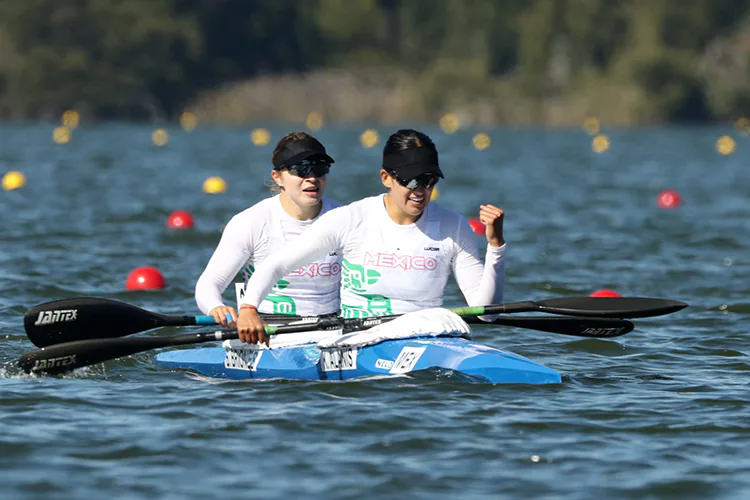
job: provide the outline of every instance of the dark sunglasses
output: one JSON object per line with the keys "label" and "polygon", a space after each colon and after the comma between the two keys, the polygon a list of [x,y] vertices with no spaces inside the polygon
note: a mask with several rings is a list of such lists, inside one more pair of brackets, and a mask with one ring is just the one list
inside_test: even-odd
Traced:
{"label": "dark sunglasses", "polygon": [[433,188],[436,185],[440,178],[438,175],[426,173],[407,180],[400,178],[394,171],[388,172],[399,184],[408,189],[413,190],[420,186],[429,189]]}
{"label": "dark sunglasses", "polygon": [[303,178],[307,178],[311,173],[316,177],[320,178],[328,174],[330,170],[330,164],[326,162],[319,162],[321,161],[314,162],[304,161],[300,163],[286,168],[293,175]]}

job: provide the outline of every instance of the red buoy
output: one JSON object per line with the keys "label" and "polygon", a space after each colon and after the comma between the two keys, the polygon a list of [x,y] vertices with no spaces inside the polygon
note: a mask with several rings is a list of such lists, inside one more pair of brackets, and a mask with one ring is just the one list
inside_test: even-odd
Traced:
{"label": "red buoy", "polygon": [[621,295],[617,292],[613,290],[607,289],[600,289],[590,294],[590,297],[608,298],[612,298],[621,297]]}
{"label": "red buoy", "polygon": [[485,236],[485,225],[481,222],[479,218],[469,218],[468,221],[474,232],[478,236]]}
{"label": "red buoy", "polygon": [[125,286],[126,290],[149,290],[162,289],[166,287],[166,282],[161,272],[157,268],[146,266],[144,267],[139,267],[131,271],[126,280]]}
{"label": "red buoy", "polygon": [[194,221],[193,217],[190,212],[183,210],[176,210],[169,215],[167,219],[166,224],[167,228],[172,229],[192,229],[194,226]]}
{"label": "red buoy", "polygon": [[666,209],[674,209],[679,207],[681,203],[681,197],[680,193],[675,190],[669,189],[663,191],[658,195],[657,200],[657,204],[659,208]]}

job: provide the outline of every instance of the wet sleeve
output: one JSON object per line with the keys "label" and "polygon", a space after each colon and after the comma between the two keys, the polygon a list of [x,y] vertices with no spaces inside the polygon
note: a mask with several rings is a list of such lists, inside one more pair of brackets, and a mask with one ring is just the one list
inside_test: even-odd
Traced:
{"label": "wet sleeve", "polygon": [[302,266],[320,259],[334,251],[340,251],[344,237],[347,232],[350,218],[346,207],[342,207],[330,211],[324,214],[290,245],[285,246],[283,250],[267,258],[256,270],[245,285],[245,293],[240,302],[258,307],[262,301],[270,292],[277,281]]}
{"label": "wet sleeve", "polygon": [[220,241],[205,269],[197,281],[195,289],[195,297],[198,307],[204,314],[208,314],[215,307],[223,305],[222,294],[233,280],[246,262],[252,257],[254,245],[254,238],[263,228],[259,226],[244,226],[240,219],[234,218],[226,225]]}

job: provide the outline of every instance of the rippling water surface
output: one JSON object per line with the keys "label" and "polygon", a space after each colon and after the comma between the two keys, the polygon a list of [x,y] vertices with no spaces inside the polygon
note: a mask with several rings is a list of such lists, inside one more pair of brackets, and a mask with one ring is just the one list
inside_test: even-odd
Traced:
{"label": "rippling water surface", "polygon": [[[611,132],[612,148],[599,156],[590,151],[590,138],[580,131],[489,130],[493,146],[482,153],[471,148],[472,130],[450,136],[428,129],[437,142],[447,179],[439,184],[441,205],[474,217],[481,202],[492,202],[506,209],[507,301],[586,295],[598,288],[614,288],[624,295],[665,297],[687,301],[691,307],[674,315],[637,321],[636,331],[614,340],[593,340],[499,327],[475,330],[477,340],[516,352],[561,371],[562,385],[541,387],[483,385],[431,377],[378,379],[353,382],[221,382],[154,366],[151,352],[81,370],[64,378],[22,376],[11,362],[32,347],[22,328],[22,315],[29,306],[54,299],[86,295],[114,298],[167,314],[197,314],[192,289],[230,216],[264,197],[272,146],[254,147],[242,129],[204,128],[189,134],[173,128],[166,148],[152,147],[150,126],[100,125],[77,129],[70,145],[54,145],[50,126],[0,124],[0,173],[20,169],[29,179],[25,189],[0,193],[3,228],[0,238],[0,494],[4,498],[360,498],[750,498],[750,201],[750,139],[739,137],[736,153],[721,157],[713,147],[721,128],[661,128]],[[318,135],[336,159],[327,194],[346,203],[379,192],[379,151],[362,149],[357,138],[364,127],[323,129]],[[124,293],[128,271],[145,264],[159,267],[170,284],[165,291]],[[169,233],[163,223],[174,209],[190,209],[198,224],[193,232]],[[655,196],[667,187],[679,190],[685,200],[678,210],[659,210]],[[210,174],[223,176],[230,188],[222,195],[203,194],[201,184]],[[446,304],[463,304],[456,287],[451,283]],[[273,129],[275,139],[287,130]]]}

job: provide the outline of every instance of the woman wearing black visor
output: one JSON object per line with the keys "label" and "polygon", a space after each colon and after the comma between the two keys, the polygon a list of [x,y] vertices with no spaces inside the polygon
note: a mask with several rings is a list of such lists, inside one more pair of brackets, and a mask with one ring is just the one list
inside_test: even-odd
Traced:
{"label": "woman wearing black visor", "polygon": [[430,203],[433,188],[443,176],[435,145],[426,134],[412,130],[400,130],[389,137],[384,149],[380,180],[387,189],[385,194],[367,198],[324,214],[295,243],[269,258],[247,283],[238,321],[240,339],[249,343],[264,341],[263,322],[256,310],[276,281],[293,269],[333,252],[342,256],[341,295],[341,314],[346,317],[361,317],[400,314],[426,308],[441,307],[448,276],[452,273],[470,307],[503,302],[504,268],[503,210],[491,205],[480,205],[480,219],[486,226],[488,245],[484,265],[480,259],[474,234],[465,217]]}
{"label": "woman wearing black visor", "polygon": [[[296,132],[287,135],[279,141],[272,155],[271,188],[277,195],[259,202],[233,217],[226,226],[219,244],[196,285],[195,292],[196,301],[201,311],[214,317],[219,324],[235,328],[237,316],[234,307],[223,304],[222,293],[241,270],[245,281],[258,269],[263,267],[267,259],[293,243],[323,214],[341,205],[335,201],[323,196],[329,170],[334,161],[327,153],[323,145],[308,133]],[[304,267],[292,269],[274,282],[273,287],[256,306],[262,312],[272,314],[320,315],[339,313],[339,298],[340,260],[339,256],[326,254],[308,262]],[[227,314],[231,316],[232,322],[226,320]]]}

